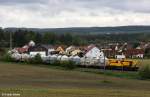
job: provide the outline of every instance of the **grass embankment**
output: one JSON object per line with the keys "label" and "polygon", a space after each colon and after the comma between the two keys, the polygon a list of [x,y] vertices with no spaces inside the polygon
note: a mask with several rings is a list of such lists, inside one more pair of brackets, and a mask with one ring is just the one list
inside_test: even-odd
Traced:
{"label": "grass embankment", "polygon": [[[112,76],[112,71],[110,75],[109,73],[110,71],[105,73],[103,75],[101,70],[99,73],[99,69],[88,69],[78,68],[74,70],[64,70],[63,68],[55,66],[40,65],[36,66],[32,65],[26,65],[23,63],[8,63],[0,62],[0,94],[3,93],[18,93],[23,97],[150,97],[150,81],[132,79],[128,79],[127,77],[122,78],[120,77],[114,77],[118,72],[119,71],[114,71],[115,75]],[[121,72],[119,73],[124,73],[125,75],[125,72]]]}
{"label": "grass embankment", "polygon": [[138,75],[138,72],[134,71],[127,71],[113,70],[104,70],[106,71],[98,69],[93,69],[89,68],[91,69],[85,68],[87,69],[83,68],[78,68],[80,69],[76,69],[83,72],[91,73],[100,74],[107,76],[117,77],[120,78],[133,79],[140,79]]}
{"label": "grass embankment", "polygon": [[[139,79],[138,72],[133,71],[129,71],[115,70],[104,70],[101,68],[102,69],[98,68],[97,69],[95,68],[84,68],[78,67],[76,66],[73,70],[74,71],[84,72],[88,73],[99,74],[109,76],[121,78],[134,79]],[[48,68],[53,69],[68,70],[69,70],[67,67],[66,69],[66,67],[53,64],[46,64],[48,65],[44,64],[31,64],[22,62],[18,62],[20,63],[13,62],[13,64],[26,65],[35,66]],[[7,64],[12,64],[12,62],[7,62]],[[71,71],[73,69],[70,69]]]}

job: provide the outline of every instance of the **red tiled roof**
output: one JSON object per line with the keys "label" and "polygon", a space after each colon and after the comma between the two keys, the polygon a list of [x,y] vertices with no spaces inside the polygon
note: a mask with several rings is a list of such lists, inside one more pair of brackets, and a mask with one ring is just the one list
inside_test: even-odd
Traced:
{"label": "red tiled roof", "polygon": [[90,45],[85,49],[87,54],[89,51],[95,47],[96,46],[92,44]]}
{"label": "red tiled roof", "polygon": [[20,53],[24,53],[28,51],[28,48],[16,48],[16,50]]}
{"label": "red tiled roof", "polygon": [[129,49],[123,52],[127,55],[135,55],[140,54],[144,54],[144,50],[142,49]]}

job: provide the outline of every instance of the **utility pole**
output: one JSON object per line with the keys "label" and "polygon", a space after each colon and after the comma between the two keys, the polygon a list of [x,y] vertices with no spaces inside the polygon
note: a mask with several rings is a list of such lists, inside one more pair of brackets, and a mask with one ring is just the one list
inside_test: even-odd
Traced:
{"label": "utility pole", "polygon": [[106,70],[106,66],[105,53],[105,49],[103,52],[104,61],[103,66],[104,64],[103,71],[103,75],[104,73],[103,78],[103,82],[107,81],[106,80],[106,75],[105,74]]}
{"label": "utility pole", "polygon": [[105,54],[105,49],[103,53],[104,55],[104,73],[106,69],[106,65]]}
{"label": "utility pole", "polygon": [[10,50],[12,50],[12,32],[10,32]]}
{"label": "utility pole", "polygon": [[106,69],[106,63],[105,54],[106,50],[105,52],[106,48],[105,50],[106,47],[107,41],[104,47],[103,55],[104,59],[104,73]]}

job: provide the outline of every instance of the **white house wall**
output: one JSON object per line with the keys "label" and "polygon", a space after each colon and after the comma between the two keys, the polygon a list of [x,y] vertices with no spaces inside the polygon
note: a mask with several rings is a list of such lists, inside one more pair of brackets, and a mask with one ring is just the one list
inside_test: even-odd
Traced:
{"label": "white house wall", "polygon": [[51,52],[55,51],[56,50],[52,48],[53,49],[48,49],[48,54],[49,56]]}
{"label": "white house wall", "polygon": [[46,56],[46,52],[42,51],[40,52],[30,52],[30,56],[37,56],[35,55],[40,54],[42,56],[40,57],[45,57]]}
{"label": "white house wall", "polygon": [[95,47],[89,51],[85,54],[85,57],[90,58],[94,58],[99,59],[100,57],[104,57],[104,56],[103,52],[99,52],[101,51],[96,47]]}
{"label": "white house wall", "polygon": [[143,58],[145,56],[142,54],[137,54],[136,57],[139,58]]}

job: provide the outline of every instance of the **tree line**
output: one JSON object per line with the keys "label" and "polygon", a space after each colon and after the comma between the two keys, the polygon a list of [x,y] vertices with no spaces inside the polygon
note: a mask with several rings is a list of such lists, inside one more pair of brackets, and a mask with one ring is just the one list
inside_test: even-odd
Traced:
{"label": "tree line", "polygon": [[14,32],[9,31],[5,31],[2,29],[0,29],[0,46],[3,47],[9,47],[10,36],[11,34],[13,46],[15,47],[19,47],[24,45],[30,41],[31,40],[35,41],[37,43],[44,44],[61,45],[65,44],[66,45],[85,45],[93,43],[96,44],[100,44],[106,42],[132,42],[137,43],[141,41],[150,41],[149,36],[150,38],[150,34],[148,33],[143,33],[119,34],[101,34],[83,33],[64,33],[46,32],[41,33],[32,31],[24,30],[22,30],[20,29]]}

